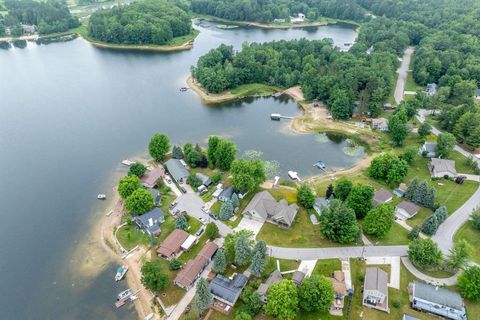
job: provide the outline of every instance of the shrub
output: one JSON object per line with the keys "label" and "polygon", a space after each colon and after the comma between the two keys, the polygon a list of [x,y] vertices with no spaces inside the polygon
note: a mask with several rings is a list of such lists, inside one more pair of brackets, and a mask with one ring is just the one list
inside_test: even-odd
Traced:
{"label": "shrub", "polygon": [[180,269],[181,265],[181,263],[176,259],[172,259],[169,263],[169,270],[171,270],[171,271]]}

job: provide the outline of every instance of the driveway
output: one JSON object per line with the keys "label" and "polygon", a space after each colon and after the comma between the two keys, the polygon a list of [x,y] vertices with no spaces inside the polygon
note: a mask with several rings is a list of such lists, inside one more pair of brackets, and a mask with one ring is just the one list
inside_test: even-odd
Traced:
{"label": "driveway", "polygon": [[364,257],[402,256],[406,256],[407,252],[408,246],[374,246],[342,247],[318,248],[289,248],[268,246],[268,254],[274,258],[285,259],[314,260],[327,259],[331,259],[335,258],[339,259]]}
{"label": "driveway", "polygon": [[186,211],[188,215],[189,215],[198,219],[203,217],[208,223],[212,221],[217,225],[219,229],[219,233],[223,236],[225,236],[233,231],[233,230],[224,224],[220,221],[211,219],[210,216],[203,211],[202,208],[205,204],[205,203],[197,194],[193,193],[186,193],[177,198],[177,204],[176,208],[177,208],[181,211]]}
{"label": "driveway", "polygon": [[307,276],[305,277],[310,277],[316,265],[317,261],[318,260],[302,260],[297,270],[302,272]]}
{"label": "driveway", "polygon": [[390,280],[388,284],[388,286],[393,288],[400,289],[400,257],[370,257],[366,259],[366,264],[369,265],[383,265],[385,264],[390,265]]}
{"label": "driveway", "polygon": [[262,227],[264,223],[256,220],[250,219],[244,216],[238,225],[235,229],[237,231],[244,229],[248,230],[253,232],[254,238],[256,238],[256,236]]}
{"label": "driveway", "polygon": [[414,51],[414,47],[409,47],[405,49],[401,64],[401,65],[397,71],[398,75],[394,96],[396,104],[400,104],[403,100],[404,93],[405,87],[405,85],[407,78],[411,57]]}

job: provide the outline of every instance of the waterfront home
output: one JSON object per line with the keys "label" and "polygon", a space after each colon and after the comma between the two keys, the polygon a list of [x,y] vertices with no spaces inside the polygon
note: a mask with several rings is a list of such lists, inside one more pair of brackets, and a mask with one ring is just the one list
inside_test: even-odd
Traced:
{"label": "waterfront home", "polygon": [[388,120],[384,118],[375,118],[377,119],[372,119],[372,129],[376,129],[376,130],[384,132],[388,131]]}
{"label": "waterfront home", "polygon": [[132,216],[134,221],[141,230],[145,232],[151,236],[158,237],[161,231],[160,226],[165,220],[163,211],[159,208],[155,207],[155,208],[148,212],[141,215],[136,215]]}
{"label": "waterfront home", "polygon": [[340,316],[343,314],[344,303],[344,299],[347,294],[347,290],[345,280],[345,276],[343,272],[339,270],[333,271],[333,277],[328,278],[332,283],[334,291],[334,300],[329,310],[330,314]]}
{"label": "waterfront home", "polygon": [[284,280],[282,275],[279,270],[274,270],[270,275],[266,282],[261,284],[260,285],[257,290],[257,292],[260,296],[260,299],[262,303],[267,303],[267,292],[270,286],[273,284],[280,282]]}
{"label": "waterfront home", "polygon": [[212,183],[211,179],[206,175],[201,173],[196,173],[196,177],[200,180],[202,185],[206,187],[209,187]]}
{"label": "waterfront home", "polygon": [[182,244],[189,238],[189,234],[183,230],[179,229],[175,229],[168,235],[166,239],[162,242],[157,250],[157,253],[159,256],[169,260],[177,256],[181,252],[182,248]]}
{"label": "waterfront home", "polygon": [[432,158],[436,156],[437,143],[435,142],[425,142],[421,147],[419,150],[420,155],[424,156],[425,157]]}
{"label": "waterfront home", "polygon": [[234,188],[231,186],[229,186],[221,191],[218,197],[219,200],[223,202],[225,202],[229,200],[231,200],[232,197],[234,192]]}
{"label": "waterfront home", "polygon": [[178,183],[182,183],[186,181],[189,175],[189,172],[181,162],[179,159],[169,159],[165,164],[168,171],[174,180]]}
{"label": "waterfront home", "polygon": [[329,200],[325,199],[327,198],[320,197],[315,198],[315,199],[313,207],[316,212],[320,215],[322,214],[323,210],[327,209],[329,206]]}
{"label": "waterfront home", "polygon": [[248,278],[243,274],[236,274],[230,278],[225,277],[221,275],[217,275],[210,283],[210,290],[213,296],[214,301],[212,306],[214,309],[226,314],[231,310],[240,296],[244,288],[248,281]]}
{"label": "waterfront home", "polygon": [[393,199],[393,194],[388,191],[384,189],[380,189],[375,192],[373,198],[373,202],[374,206],[378,206],[378,205],[391,202]]}
{"label": "waterfront home", "polygon": [[160,192],[156,189],[150,188],[146,189],[150,192],[154,200],[154,204],[155,206],[159,206],[161,203],[161,196]]}
{"label": "waterfront home", "polygon": [[142,183],[143,186],[147,188],[154,188],[159,180],[163,179],[164,175],[165,177],[165,172],[164,168],[153,168],[155,169],[146,172],[140,179]]}
{"label": "waterfront home", "polygon": [[388,301],[388,273],[379,268],[375,267],[367,267],[364,281],[363,294],[363,305],[367,307],[373,308],[385,312],[389,312]]}
{"label": "waterfront home", "polygon": [[417,310],[434,314],[448,319],[457,320],[466,320],[467,316],[465,306],[461,297],[458,293],[431,285],[415,281],[409,284],[409,295],[412,308]]}
{"label": "waterfront home", "polygon": [[434,83],[429,83],[431,84],[427,84],[426,91],[426,92],[428,96],[432,96],[436,94],[437,93],[438,85]]}
{"label": "waterfront home", "polygon": [[305,15],[302,13],[298,13],[297,17],[290,17],[290,22],[293,24],[300,24],[304,23],[305,19]]}
{"label": "waterfront home", "polygon": [[393,191],[394,194],[398,197],[403,197],[408,188],[406,184],[405,183],[401,183],[397,189],[396,187]]}
{"label": "waterfront home", "polygon": [[296,204],[289,205],[287,201],[283,199],[277,202],[268,191],[263,191],[256,194],[247,206],[243,212],[244,216],[257,221],[265,222],[265,221],[276,224],[282,227],[289,228],[293,223],[299,208]]}
{"label": "waterfront home", "polygon": [[297,270],[293,273],[292,278],[292,279],[298,288],[301,284],[306,275],[304,272]]}
{"label": "waterfront home", "polygon": [[26,25],[22,24],[21,26],[22,28],[22,32],[25,34],[32,34],[36,32],[37,31],[37,27],[34,25]]}
{"label": "waterfront home", "polygon": [[454,178],[457,174],[455,167],[455,161],[453,160],[449,160],[436,158],[432,158],[429,163],[428,166],[431,176],[432,177],[439,178],[447,176],[447,177]]}
{"label": "waterfront home", "polygon": [[177,275],[174,281],[176,285],[186,290],[192,288],[195,282],[211,261],[214,255],[218,249],[218,245],[213,242],[209,242],[205,244],[205,245],[194,259],[188,261],[182,269]]}
{"label": "waterfront home", "polygon": [[408,201],[402,201],[397,205],[395,209],[396,217],[401,220],[405,220],[411,218],[417,214],[420,208],[413,203]]}

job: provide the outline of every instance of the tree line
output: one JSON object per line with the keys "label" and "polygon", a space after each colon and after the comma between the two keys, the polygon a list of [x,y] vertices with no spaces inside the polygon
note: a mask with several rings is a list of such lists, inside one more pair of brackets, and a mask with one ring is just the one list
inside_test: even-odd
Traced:
{"label": "tree line", "polygon": [[34,1],[32,0],[6,0],[3,6],[8,10],[8,14],[3,19],[0,19],[0,35],[5,34],[5,27],[10,27],[13,36],[19,36],[23,34],[20,24],[32,25],[36,25],[40,34],[47,34],[59,32],[64,32],[76,27],[80,26],[79,20],[71,15],[65,1],[61,0]]}
{"label": "tree line", "polygon": [[355,100],[359,100],[362,107],[369,108],[372,114],[379,114],[382,109],[382,103],[389,94],[394,83],[394,73],[398,63],[396,56],[388,52],[376,52],[369,55],[365,53],[349,53],[341,52],[333,47],[331,42],[327,40],[309,41],[305,39],[286,41],[277,41],[261,44],[255,43],[243,45],[242,50],[234,53],[232,46],[221,45],[200,58],[196,67],[192,67],[192,73],[199,83],[210,92],[218,93],[247,83],[259,83],[284,87],[289,87],[300,84],[307,100],[318,99],[326,102],[331,111],[334,118],[341,119],[349,118],[352,114]]}
{"label": "tree line", "polygon": [[173,38],[186,35],[191,32],[191,22],[189,14],[171,2],[165,1],[143,0],[124,6],[117,6],[108,10],[99,10],[92,14],[89,20],[88,31],[89,36],[94,39],[110,43],[121,44],[149,44],[162,45],[170,43]]}
{"label": "tree line", "polygon": [[322,1],[306,0],[267,0],[263,1],[247,0],[193,0],[191,3],[191,8],[193,12],[210,15],[230,20],[241,21],[253,21],[266,23],[274,21],[274,19],[287,19],[291,16],[295,16],[299,13],[305,14],[307,19],[314,21],[321,17],[327,17],[348,20],[363,21],[368,18],[366,14],[366,10],[359,5],[353,0],[326,0]]}

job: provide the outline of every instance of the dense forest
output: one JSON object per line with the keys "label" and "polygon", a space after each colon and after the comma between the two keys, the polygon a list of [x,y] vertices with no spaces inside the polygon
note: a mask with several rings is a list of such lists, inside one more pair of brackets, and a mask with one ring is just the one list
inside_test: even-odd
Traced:
{"label": "dense forest", "polygon": [[331,42],[326,40],[312,41],[302,40],[282,41],[260,44],[255,43],[245,44],[240,52],[233,52],[232,47],[222,45],[200,58],[196,67],[192,69],[193,75],[209,92],[220,92],[246,83],[261,83],[284,87],[289,87],[300,84],[307,100],[317,98],[327,102],[331,109],[333,117],[344,119],[351,116],[355,100],[359,100],[361,104],[369,107],[372,113],[378,114],[382,107],[382,103],[389,94],[394,84],[394,73],[398,63],[396,56],[387,52],[376,52],[369,55],[365,54],[357,55],[350,53],[345,53],[333,48]]}
{"label": "dense forest", "polygon": [[128,5],[120,6],[107,10],[99,10],[92,14],[89,21],[88,32],[89,36],[96,40],[119,44],[152,44],[159,45],[168,44],[173,38],[189,34],[191,31],[191,23],[190,16],[186,12],[170,2],[159,0],[144,0]]}
{"label": "dense forest", "polygon": [[245,21],[271,22],[275,19],[287,19],[291,16],[295,16],[299,13],[305,14],[307,19],[313,21],[321,17],[326,17],[359,21],[363,21],[368,18],[366,10],[359,5],[353,0],[325,0],[321,1],[315,0],[265,0],[261,1],[251,0],[192,0],[191,5],[192,11],[197,13],[210,15],[231,20]]}
{"label": "dense forest", "polygon": [[[78,19],[72,16],[65,2],[60,0],[49,0],[40,2],[31,0],[5,0],[5,6],[9,13],[4,18],[3,24],[10,27],[14,30],[13,35],[21,35],[21,31],[20,24],[32,25],[36,25],[40,34],[48,34],[58,32],[63,32],[80,25]],[[0,33],[2,32],[1,24],[0,26]]]}

